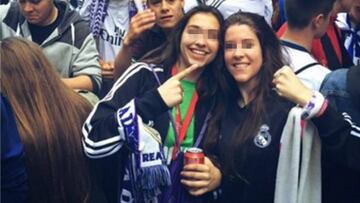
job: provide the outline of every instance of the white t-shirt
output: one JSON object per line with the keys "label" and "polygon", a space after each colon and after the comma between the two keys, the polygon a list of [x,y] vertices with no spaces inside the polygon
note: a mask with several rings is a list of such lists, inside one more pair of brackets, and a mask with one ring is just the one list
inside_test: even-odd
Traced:
{"label": "white t-shirt", "polygon": [[[123,39],[128,31],[129,23],[129,0],[110,0],[107,10],[107,14],[104,20],[100,33],[98,41],[98,48],[101,58],[106,61],[114,60],[117,54],[121,48]],[[90,13],[89,12],[89,7],[91,3],[91,0],[85,0],[80,10],[80,14],[87,20],[89,20]]]}
{"label": "white t-shirt", "polygon": [[[232,14],[239,11],[240,10],[245,12],[249,12],[258,14],[264,17],[270,26],[271,24],[271,20],[273,12],[273,8],[272,1],[270,0],[206,0],[206,5],[211,5],[217,7],[222,14],[225,19],[229,17]],[[185,12],[186,12],[197,5],[199,5],[198,4],[197,0],[185,0],[185,4],[184,8]]]}
{"label": "white t-shirt", "polygon": [[[284,55],[288,60],[290,64],[289,65],[293,70],[295,72],[304,67],[310,64],[318,62],[311,54],[302,47],[298,45],[288,42],[283,43],[283,51]],[[303,71],[298,74],[297,75],[302,82],[303,82],[305,86],[313,90],[320,90],[322,82],[327,74],[331,72],[329,69],[319,64],[320,65],[315,65],[310,67]]]}

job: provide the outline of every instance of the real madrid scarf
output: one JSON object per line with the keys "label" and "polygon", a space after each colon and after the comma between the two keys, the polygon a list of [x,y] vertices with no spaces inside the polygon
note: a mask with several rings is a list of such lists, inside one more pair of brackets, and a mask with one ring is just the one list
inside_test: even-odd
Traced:
{"label": "real madrid scarf", "polygon": [[161,139],[159,133],[154,129],[144,124],[140,116],[136,114],[135,102],[135,98],[126,105],[117,111],[117,121],[120,127],[119,131],[125,132],[126,142],[131,152],[126,168],[126,173],[123,179],[123,187],[121,193],[121,202],[148,202],[155,199],[160,194],[162,189],[163,189],[171,184],[170,174],[166,165],[163,151],[161,145]]}
{"label": "real madrid scarf", "polygon": [[345,36],[344,44],[352,60],[355,65],[359,63],[360,53],[360,28],[359,26],[353,27],[351,23],[350,16],[350,15],[346,13],[342,13],[338,15],[336,23]]}

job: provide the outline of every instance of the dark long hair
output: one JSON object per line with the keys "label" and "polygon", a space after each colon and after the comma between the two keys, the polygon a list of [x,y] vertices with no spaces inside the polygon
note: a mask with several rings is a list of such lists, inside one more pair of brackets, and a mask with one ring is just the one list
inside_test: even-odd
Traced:
{"label": "dark long hair", "polygon": [[219,35],[218,38],[219,42],[219,46],[217,54],[214,60],[204,67],[204,70],[201,75],[197,83],[197,90],[199,94],[199,102],[206,100],[215,93],[209,88],[214,86],[210,84],[215,80],[215,68],[221,63],[221,59],[223,54],[223,45],[222,40],[223,36],[223,26],[224,22],[223,18],[221,14],[216,8],[209,6],[204,5],[200,5],[188,11],[173,30],[170,36],[168,41],[158,48],[150,52],[144,56],[141,60],[147,63],[152,64],[162,65],[165,71],[170,72],[170,70],[177,61],[180,55],[180,48],[182,35],[185,28],[188,22],[194,14],[203,13],[212,14],[218,21],[220,25]]}
{"label": "dark long hair", "polygon": [[[270,93],[272,86],[272,81],[273,75],[277,69],[281,68],[284,64],[280,43],[274,32],[266,22],[264,18],[256,14],[244,12],[239,12],[230,16],[225,22],[224,30],[226,31],[230,26],[237,25],[248,25],[255,33],[261,45],[263,62],[262,66],[257,75],[259,83],[254,89],[255,97],[249,106],[249,116],[235,131],[234,139],[229,146],[229,154],[223,162],[222,166],[226,174],[237,177],[244,178],[237,172],[237,168],[245,158],[245,152],[244,143],[255,136],[264,118],[265,113],[265,98]],[[205,151],[210,152],[214,151],[219,137],[221,120],[225,115],[226,106],[242,99],[238,86],[235,80],[224,65],[217,67],[217,81],[215,90],[216,94],[216,103],[204,143],[204,147]]]}
{"label": "dark long hair", "polygon": [[82,148],[81,139],[81,127],[91,109],[90,104],[62,82],[59,76],[40,48],[35,43],[18,38],[6,38],[0,44],[0,51],[2,76],[0,79],[2,91],[7,97],[13,108],[21,140],[24,145],[27,171],[28,171],[30,191],[30,202],[50,202],[54,203],[67,202],[88,202],[90,190],[90,181],[88,168]]}

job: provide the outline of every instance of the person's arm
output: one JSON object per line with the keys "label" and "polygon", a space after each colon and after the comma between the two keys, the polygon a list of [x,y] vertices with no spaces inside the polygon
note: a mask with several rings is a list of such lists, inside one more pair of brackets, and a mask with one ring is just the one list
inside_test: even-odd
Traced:
{"label": "person's arm", "polygon": [[322,146],[324,150],[324,156],[331,161],[338,163],[345,166],[349,168],[360,170],[360,128],[357,124],[352,122],[351,117],[345,112],[341,114],[335,110],[332,106],[328,105],[324,111],[321,116],[315,117],[311,119],[317,128],[323,144]]}
{"label": "person's arm", "polygon": [[69,87],[73,89],[82,89],[86,90],[93,91],[93,84],[90,77],[86,75],[81,75],[76,77],[70,78],[62,78],[62,81]]}
{"label": "person's arm", "polygon": [[[96,93],[100,90],[102,81],[101,74],[101,70],[99,62],[99,54],[97,50],[95,40],[91,34],[87,34],[82,40],[81,38],[82,36],[78,37],[81,39],[75,39],[82,43],[78,50],[77,48],[75,54],[72,64],[71,71],[71,75],[70,79],[73,78],[72,83],[71,81],[71,86],[80,87],[85,87],[86,89]],[[76,78],[81,76],[85,76],[80,81]],[[79,29],[82,27],[78,27]],[[91,83],[90,85],[89,80]]]}
{"label": "person's arm", "polygon": [[131,64],[132,58],[132,53],[131,48],[129,45],[125,45],[125,43],[123,43],[123,45],[121,49],[117,55],[115,59],[114,75],[114,79],[116,79],[120,77]]}
{"label": "person's arm", "polygon": [[83,137],[84,149],[87,156],[94,159],[106,157],[114,154],[120,150],[125,141],[125,134],[124,127],[118,119],[119,113],[129,102],[134,102],[136,107],[136,113],[143,118],[143,120],[151,119],[157,115],[168,110],[167,106],[163,102],[156,88],[150,90],[146,92],[139,92],[141,88],[145,83],[144,78],[150,78],[152,75],[151,70],[147,64],[137,63],[129,67],[129,71],[124,74],[114,85],[114,87],[109,94],[97,103],[83,125]]}
{"label": "person's arm", "polygon": [[155,16],[154,12],[153,12],[149,9],[146,10],[142,12],[138,12],[135,16],[132,17],[129,27],[129,29],[123,41],[122,47],[118,54],[117,55],[115,61],[115,66],[114,73],[115,79],[119,78],[130,65],[133,57],[133,49],[132,45],[134,44],[137,39],[139,39],[144,32],[152,28],[155,24],[156,17]]}
{"label": "person's arm", "polygon": [[314,92],[303,85],[293,72],[289,67],[284,67],[275,73],[273,82],[278,94],[299,105],[304,108],[304,112],[307,114],[306,119],[311,119],[317,128],[325,150],[326,154],[331,160],[351,168],[360,169],[360,127],[351,121],[351,117],[344,112],[343,115],[335,110],[332,106],[328,105],[326,99],[318,92]]}
{"label": "person's arm", "polygon": [[101,74],[103,78],[112,79],[114,78],[114,61],[108,61],[106,62],[101,59],[99,61],[101,69]]}
{"label": "person's arm", "polygon": [[11,17],[17,15],[17,14],[13,12],[10,11],[15,9],[10,9],[11,6],[14,6],[14,4],[18,4],[18,2],[12,2],[5,5],[0,5],[0,40],[4,39],[8,37],[14,37],[20,35],[16,33],[16,29],[12,25],[14,22],[13,23],[5,21],[7,20],[5,19],[14,19]]}
{"label": "person's arm", "polygon": [[125,106],[132,102],[134,103],[136,110],[136,114],[140,116],[145,121],[154,120],[160,115],[164,113],[171,107],[178,104],[182,101],[182,90],[180,80],[199,67],[194,65],[178,73],[174,76],[170,78],[159,87],[155,87],[144,92],[138,92],[145,85],[144,78],[148,79],[154,76],[150,67],[144,63],[135,63],[115,82],[114,87],[100,102],[96,104],[83,126],[84,146],[86,154],[91,158],[100,158],[112,155],[120,149],[124,143],[125,139],[125,134],[124,127],[120,121],[119,116]]}

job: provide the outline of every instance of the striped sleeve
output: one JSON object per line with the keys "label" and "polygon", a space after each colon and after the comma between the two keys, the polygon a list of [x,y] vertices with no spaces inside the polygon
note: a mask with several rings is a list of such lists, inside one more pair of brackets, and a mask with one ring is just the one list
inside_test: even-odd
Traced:
{"label": "striped sleeve", "polygon": [[[112,88],[106,96],[96,104],[84,124],[82,129],[83,137],[83,145],[86,155],[90,158],[101,158],[109,156],[119,151],[126,141],[125,138],[125,132],[123,127],[117,119],[117,115],[120,110],[130,102],[135,102],[134,98],[143,94],[140,87],[144,84],[144,74],[150,74],[151,69],[146,63],[136,63],[129,67],[125,72],[115,83]],[[140,108],[146,108],[141,105],[142,98],[138,98],[135,105]],[[162,71],[162,69],[155,69],[155,71]]]}
{"label": "striped sleeve", "polygon": [[351,128],[350,135],[356,137],[360,139],[360,128],[357,124],[353,122],[350,115],[345,112],[342,113],[342,114],[344,118],[344,120],[350,124]]}
{"label": "striped sleeve", "polygon": [[311,119],[317,127],[319,132],[320,137],[322,141],[323,155],[327,159],[332,162],[336,162],[349,168],[360,170],[360,127],[354,122],[349,114],[345,112],[341,113],[337,112],[334,108],[329,105],[324,114],[319,117]]}

